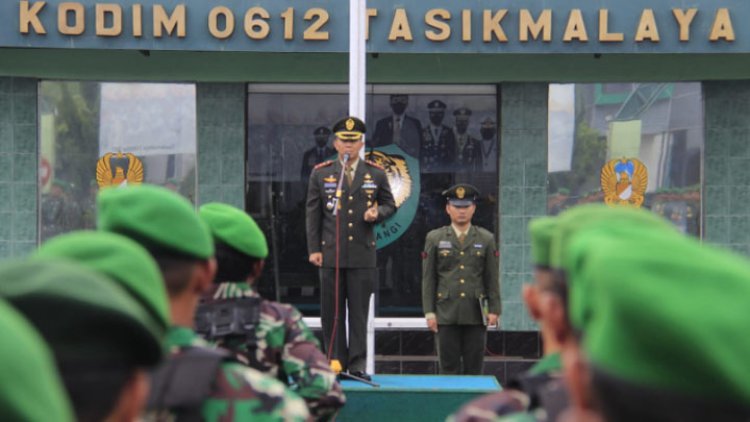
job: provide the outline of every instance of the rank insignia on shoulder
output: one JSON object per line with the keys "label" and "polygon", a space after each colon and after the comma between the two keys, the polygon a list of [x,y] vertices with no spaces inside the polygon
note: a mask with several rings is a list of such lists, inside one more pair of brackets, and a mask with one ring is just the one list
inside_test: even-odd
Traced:
{"label": "rank insignia on shoulder", "polygon": [[494,252],[494,256],[497,257],[501,256],[500,255],[500,254],[499,250],[495,250]]}
{"label": "rank insignia on shoulder", "polygon": [[373,161],[367,160],[365,160],[365,163],[380,170],[385,171],[384,167],[378,164]]}
{"label": "rank insignia on shoulder", "polygon": [[334,162],[330,160],[326,160],[328,161],[324,161],[318,164],[313,167],[313,170],[316,170],[321,168],[326,167],[332,164]]}

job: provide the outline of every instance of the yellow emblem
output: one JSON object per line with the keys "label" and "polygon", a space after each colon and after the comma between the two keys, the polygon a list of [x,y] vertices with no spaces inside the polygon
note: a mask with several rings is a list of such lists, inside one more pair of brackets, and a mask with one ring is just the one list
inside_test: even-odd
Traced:
{"label": "yellow emblem", "polygon": [[604,194],[604,202],[610,206],[621,205],[626,205],[636,207],[640,207],[644,201],[644,197],[648,183],[648,173],[647,168],[640,160],[633,158],[612,159],[602,167],[600,177],[602,190]]}
{"label": "yellow emblem", "polygon": [[354,127],[355,123],[353,119],[349,118],[345,123],[345,126],[348,131],[351,131]]}
{"label": "yellow emblem", "polygon": [[136,156],[130,153],[107,153],[97,161],[96,174],[96,179],[99,187],[118,186],[132,184],[142,184],[144,176],[143,164]]}
{"label": "yellow emblem", "polygon": [[382,168],[386,175],[394,197],[397,207],[401,206],[410,196],[412,191],[412,178],[409,172],[406,160],[402,156],[386,154],[380,151],[374,150],[366,154],[366,159],[370,160]]}
{"label": "yellow emblem", "polygon": [[463,199],[465,196],[465,189],[462,187],[458,187],[456,190],[456,195],[458,199]]}
{"label": "yellow emblem", "polygon": [[324,178],[323,181],[327,183],[334,183],[337,181],[335,175],[329,175],[329,176]]}

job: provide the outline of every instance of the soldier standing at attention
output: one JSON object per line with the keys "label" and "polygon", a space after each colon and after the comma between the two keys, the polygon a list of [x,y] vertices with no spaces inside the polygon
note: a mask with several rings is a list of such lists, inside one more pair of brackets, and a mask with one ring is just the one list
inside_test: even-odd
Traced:
{"label": "soldier standing at attention", "polygon": [[474,172],[481,172],[483,169],[482,145],[480,141],[472,137],[468,132],[469,121],[472,114],[471,110],[465,107],[454,110],[455,122],[456,155],[459,171]]}
{"label": "soldier standing at attention", "polygon": [[428,328],[435,333],[441,374],[457,374],[476,375],[482,372],[487,326],[498,325],[500,316],[499,269],[499,255],[493,233],[471,224],[479,194],[476,188],[468,184],[458,184],[443,192],[447,200],[446,210],[451,220],[451,224],[431,231],[427,235],[423,254],[422,301]]}
{"label": "soldier standing at attention", "polygon": [[232,360],[229,352],[210,348],[193,330],[195,312],[201,295],[209,290],[216,271],[213,242],[209,231],[187,199],[165,188],[148,185],[103,190],[98,197],[98,229],[121,234],[133,239],[147,250],[155,260],[161,272],[168,296],[171,324],[166,341],[172,356],[153,374],[146,420],[164,420],[169,417],[178,420],[231,421],[270,420],[302,421],[310,417],[306,405],[296,394],[286,389],[281,382]]}
{"label": "soldier standing at attention", "polygon": [[[293,306],[263,299],[253,287],[260,277],[268,252],[268,248],[265,236],[252,217],[239,209],[223,203],[210,203],[201,206],[199,214],[212,233],[215,245],[218,268],[211,291],[204,298],[198,312],[197,326],[199,334],[204,334],[203,325],[208,329],[206,339],[241,355],[248,365],[262,372],[278,378],[287,383],[291,382],[291,389],[306,400],[313,416],[320,420],[327,420],[346,402],[340,385],[325,356],[320,349],[319,342],[302,319],[301,313]],[[221,309],[253,310],[237,326],[251,328],[220,334],[216,333],[217,313]]]}
{"label": "soldier standing at attention", "polygon": [[316,146],[309,149],[303,154],[301,172],[301,180],[307,180],[314,166],[324,161],[328,158],[335,154],[335,150],[328,146],[328,140],[331,133],[329,128],[322,126],[315,129],[313,133],[316,145]]}
{"label": "soldier standing at attention", "polygon": [[[353,375],[369,379],[365,372],[366,358],[366,328],[370,297],[374,290],[376,274],[376,249],[374,225],[391,216],[395,211],[395,202],[385,172],[374,163],[360,160],[359,154],[364,145],[362,137],[366,129],[364,122],[355,117],[346,117],[334,125],[333,130],[336,137],[334,145],[338,152],[338,161],[326,161],[315,167],[309,180],[306,209],[306,222],[309,262],[320,268],[321,286],[321,316],[325,345],[329,355],[341,362],[343,368]],[[346,313],[345,301],[348,302],[349,325],[348,348],[345,317]],[[338,185],[341,189],[340,199],[336,194]],[[331,345],[331,339],[335,337],[335,345]],[[338,181],[343,169],[343,180]]]}

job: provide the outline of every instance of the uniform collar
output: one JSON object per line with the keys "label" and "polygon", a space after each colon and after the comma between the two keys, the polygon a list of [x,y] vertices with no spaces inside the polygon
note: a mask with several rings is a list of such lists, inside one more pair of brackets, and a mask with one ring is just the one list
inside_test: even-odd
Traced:
{"label": "uniform collar", "polygon": [[529,369],[529,375],[540,375],[550,373],[559,372],[562,370],[561,357],[560,353],[559,352],[555,353],[552,353],[545,356]]}
{"label": "uniform collar", "polygon": [[451,228],[453,229],[454,234],[458,237],[463,233],[467,235],[467,237],[470,231],[473,226],[470,223],[467,229],[463,232],[459,231],[457,227],[455,225],[451,224]]}
{"label": "uniform collar", "polygon": [[[357,168],[360,161],[360,159],[358,155],[357,158],[351,165],[352,170],[356,173]],[[339,164],[343,167],[347,166],[346,165],[343,161],[339,161]]]}
{"label": "uniform collar", "polygon": [[166,338],[166,344],[170,350],[193,346],[205,346],[207,343],[198,336],[192,328],[181,326],[172,326],[168,332]]}

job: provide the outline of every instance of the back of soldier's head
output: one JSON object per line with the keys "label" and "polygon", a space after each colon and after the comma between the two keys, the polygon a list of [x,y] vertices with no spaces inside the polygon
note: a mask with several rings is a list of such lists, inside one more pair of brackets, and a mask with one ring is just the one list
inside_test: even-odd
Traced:
{"label": "back of soldier's head", "polygon": [[138,242],[150,252],[160,266],[170,297],[180,293],[187,287],[195,264],[209,260],[213,257],[214,248],[210,233],[198,216],[191,203],[178,194],[167,189],[151,185],[141,185],[106,189],[100,192],[97,198],[98,215],[97,224],[98,229],[122,234]]}
{"label": "back of soldier's head", "polygon": [[127,292],[106,277],[71,263],[41,259],[28,262],[7,264],[0,269],[0,295],[22,313],[39,332],[50,347],[79,421],[104,420],[114,408],[126,384],[143,369],[156,365],[163,356],[163,335],[154,330],[151,317]]}
{"label": "back of soldier's head", "polygon": [[216,255],[218,266],[218,271],[214,282],[234,282],[245,281],[251,274],[254,265],[257,261],[265,259],[268,255],[268,248],[265,236],[255,221],[246,213],[239,209],[223,203],[209,203],[200,207],[199,213],[200,217],[207,225],[213,237],[216,247]]}
{"label": "back of soldier's head", "polygon": [[65,422],[73,420],[73,413],[50,352],[46,344],[33,327],[16,311],[0,299],[0,331],[2,338],[0,342],[0,373],[3,377],[0,381],[0,420],[13,421],[44,421],[52,419]]}
{"label": "back of soldier's head", "polygon": [[616,237],[604,230],[592,230],[573,239],[570,245],[569,275],[571,279],[570,314],[572,324],[579,333],[581,346],[591,367],[594,391],[607,420],[699,420],[714,413],[710,420],[748,420],[750,416],[750,359],[750,339],[745,334],[750,323],[750,264],[744,257],[710,246],[676,232],[666,232],[635,227]]}

